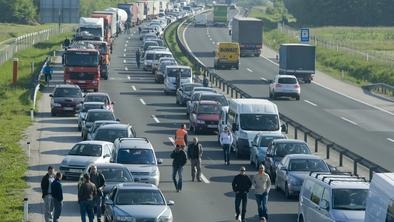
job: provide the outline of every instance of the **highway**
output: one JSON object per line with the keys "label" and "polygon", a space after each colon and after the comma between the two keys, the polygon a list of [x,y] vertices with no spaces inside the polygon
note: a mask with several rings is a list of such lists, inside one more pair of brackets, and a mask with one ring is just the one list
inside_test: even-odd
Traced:
{"label": "highway", "polygon": [[[280,112],[302,124],[317,133],[376,163],[389,170],[394,170],[393,154],[392,149],[394,146],[394,114],[359,102],[332,91],[317,84],[302,84],[301,101],[278,100],[274,102],[278,105]],[[272,79],[278,72],[278,66],[272,61],[262,57],[247,57],[241,59],[240,70],[218,70],[217,74],[254,97],[261,98],[268,98],[268,85],[267,80]],[[213,51],[216,43],[223,41],[231,41],[227,27],[198,27],[188,26],[184,34],[186,43],[190,49],[206,66],[213,67]],[[207,19],[212,21],[212,14],[210,14]]]}

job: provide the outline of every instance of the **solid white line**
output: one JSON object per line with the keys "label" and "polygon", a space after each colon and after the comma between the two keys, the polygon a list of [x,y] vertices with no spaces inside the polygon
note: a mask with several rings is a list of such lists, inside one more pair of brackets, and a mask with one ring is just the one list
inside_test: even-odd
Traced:
{"label": "solid white line", "polygon": [[126,60],[123,60],[123,63],[126,63]]}
{"label": "solid white line", "polygon": [[145,105],[146,105],[145,101],[141,98],[139,99],[142,104]]}
{"label": "solid white line", "polygon": [[387,140],[394,143],[394,139],[388,138],[387,139]]}
{"label": "solid white line", "polygon": [[311,105],[316,107],[318,105],[308,100],[304,100],[305,102]]}
{"label": "solid white line", "polygon": [[135,86],[133,85],[130,87],[134,90],[132,91],[137,91]]}
{"label": "solid white line", "polygon": [[201,172],[201,178],[204,183],[209,184],[210,182],[205,176],[205,174],[204,176]]}
{"label": "solid white line", "polygon": [[126,67],[123,69],[126,71],[128,71],[128,68]]}
{"label": "solid white line", "polygon": [[128,37],[129,41],[131,38],[132,37]]}
{"label": "solid white line", "polygon": [[254,71],[249,68],[245,69],[250,72],[252,72]]}
{"label": "solid white line", "polygon": [[156,123],[160,123],[159,119],[154,115],[152,115],[152,117]]}
{"label": "solid white line", "polygon": [[173,138],[172,137],[168,137],[171,143],[175,146],[175,142]]}
{"label": "solid white line", "polygon": [[267,79],[263,77],[261,77],[260,80],[267,81]]}
{"label": "solid white line", "polygon": [[345,117],[341,117],[341,119],[354,125],[359,125],[357,123],[346,118]]}

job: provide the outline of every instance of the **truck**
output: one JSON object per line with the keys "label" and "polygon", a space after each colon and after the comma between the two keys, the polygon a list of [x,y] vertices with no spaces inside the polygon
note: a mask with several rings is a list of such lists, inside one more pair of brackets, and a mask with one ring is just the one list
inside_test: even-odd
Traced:
{"label": "truck", "polygon": [[297,77],[297,79],[301,80],[306,83],[311,83],[313,76],[315,72],[315,67],[316,51],[315,46],[308,44],[294,43],[289,44],[282,44],[279,49],[279,75],[293,75]]}
{"label": "truck", "polygon": [[207,14],[205,13],[201,13],[203,14],[197,14],[194,18],[194,26],[207,26]]}
{"label": "truck", "polygon": [[85,90],[92,90],[97,92],[99,88],[100,78],[100,72],[99,57],[100,55],[98,50],[93,48],[79,47],[73,47],[65,51],[63,60],[64,70],[64,83],[69,84],[74,84],[78,85],[81,89]]}
{"label": "truck", "polygon": [[78,31],[79,33],[84,32],[89,34],[98,40],[104,41],[104,19],[102,18],[94,18],[82,17],[80,18],[79,29]]}
{"label": "truck", "polygon": [[126,11],[128,16],[127,21],[127,23],[130,27],[135,26],[138,22],[138,12],[139,8],[137,4],[133,3],[119,3],[117,7]]}
{"label": "truck", "polygon": [[147,14],[147,18],[150,19],[152,19],[154,16],[154,2],[152,1],[146,1]]}
{"label": "truck", "polygon": [[228,42],[219,42],[216,49],[215,53],[214,66],[215,69],[224,68],[230,68],[228,69],[234,68],[239,69],[240,53],[239,45],[238,43]]}
{"label": "truck", "polygon": [[111,22],[109,27],[110,29],[110,31],[113,37],[115,37],[117,32],[117,24],[118,22],[117,13],[113,11],[94,11],[93,14],[106,14],[111,16]]}
{"label": "truck", "polygon": [[111,8],[106,8],[105,11],[115,12],[117,16],[117,34],[123,31],[124,29],[124,22],[125,24],[128,18],[127,12],[122,9],[116,8],[109,7]]}
{"label": "truck", "polygon": [[223,4],[215,4],[213,7],[213,22],[215,26],[226,26],[227,20],[227,14],[228,6]]}
{"label": "truck", "polygon": [[153,16],[155,17],[159,15],[160,11],[160,1],[153,1]]}
{"label": "truck", "polygon": [[232,25],[231,32],[232,42],[237,42],[240,46],[240,55],[243,56],[247,55],[260,56],[263,42],[262,33],[263,24],[262,20],[254,18],[244,17],[237,17],[237,16],[232,19]]}
{"label": "truck", "polygon": [[92,18],[103,18],[104,24],[104,41],[106,41],[112,50],[112,39],[113,39],[111,27],[112,25],[112,15],[104,13],[97,13],[93,12],[91,15]]}
{"label": "truck", "polygon": [[135,3],[136,4],[138,8],[138,12],[137,19],[138,24],[141,24],[146,18],[146,14],[145,10],[146,10],[145,6],[145,2],[140,1]]}

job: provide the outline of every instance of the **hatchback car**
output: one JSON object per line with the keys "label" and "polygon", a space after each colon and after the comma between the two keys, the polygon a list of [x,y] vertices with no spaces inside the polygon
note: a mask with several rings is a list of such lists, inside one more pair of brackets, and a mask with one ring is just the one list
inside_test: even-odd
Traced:
{"label": "hatchback car", "polygon": [[166,67],[164,83],[164,93],[167,94],[171,93],[175,94],[177,89],[177,84],[176,80],[178,75],[180,75],[180,85],[184,84],[191,83],[193,82],[192,75],[192,71],[191,67],[187,66],[171,65]]}
{"label": "hatchback car", "polygon": [[214,101],[209,101],[203,100],[196,103],[195,102],[189,117],[191,131],[192,129],[195,135],[196,134],[200,131],[212,131],[217,130],[218,124],[220,117],[221,110],[221,106],[218,102]]}
{"label": "hatchback car", "polygon": [[89,131],[87,136],[87,140],[93,140],[93,137],[97,129],[101,126],[111,124],[120,124],[120,122],[119,121],[107,120],[98,120],[100,121],[95,121]]}
{"label": "hatchback car", "polygon": [[331,172],[326,162],[319,157],[315,155],[309,154],[290,154],[286,155],[278,165],[276,172],[276,189],[284,191],[286,198],[290,198],[291,196],[296,195],[300,192],[305,177],[311,172]]}
{"label": "hatchback car", "polygon": [[181,87],[177,90],[176,95],[176,104],[186,105],[186,102],[189,101],[192,94],[193,89],[202,86],[202,84],[198,83],[188,83],[190,84],[185,84],[181,85]]}
{"label": "hatchback car", "polygon": [[82,131],[81,136],[83,140],[87,140],[87,136],[92,126],[95,121],[101,120],[120,121],[118,120],[117,120],[112,112],[108,110],[98,109],[92,109],[87,112],[86,117],[83,121],[82,124]]}
{"label": "hatchback car", "polygon": [[154,71],[156,72],[154,74],[155,78],[155,82],[159,83],[163,83],[164,81],[165,75],[165,71],[167,66],[176,65],[177,65],[177,63],[175,59],[168,57],[164,57],[166,58],[160,58],[159,61],[158,69]]}
{"label": "hatchback car", "polygon": [[226,98],[223,94],[208,92],[200,92],[202,93],[196,92],[198,93],[192,94],[191,100],[187,102],[187,107],[186,111],[188,116],[195,102],[196,103],[202,100],[215,101],[219,103],[222,106],[223,110],[227,112],[228,110],[229,104]]}
{"label": "hatchback car", "polygon": [[50,102],[51,110],[51,115],[54,116],[61,113],[75,114],[79,112],[81,108],[81,103],[83,100],[83,93],[79,87],[80,86],[67,84],[68,85],[56,85],[54,90],[52,94],[48,95],[51,97],[51,104]]}
{"label": "hatchback car", "polygon": [[109,110],[113,112],[113,107],[114,103],[115,102],[111,101],[109,94],[108,96],[108,93],[98,92],[94,92],[92,93],[87,93],[84,97],[84,102],[100,102],[104,103],[105,109]]}
{"label": "hatchback car", "polygon": [[301,88],[296,77],[292,75],[277,75],[274,80],[270,83],[269,88],[269,96],[271,99],[275,99],[281,97],[292,97],[296,99],[296,100],[300,100]]}
{"label": "hatchback car", "polygon": [[174,65],[176,64],[176,60],[173,57],[172,53],[168,50],[163,50],[161,51],[156,51],[153,62],[152,63],[152,74],[155,74],[159,67],[161,61],[165,61],[166,60],[173,64]]}
{"label": "hatchback car", "polygon": [[111,156],[113,152],[113,143],[102,141],[83,141],[75,144],[64,158],[60,165],[59,170],[63,174],[63,178],[79,178],[80,175],[89,164],[94,163],[109,163],[111,159]]}
{"label": "hatchback car", "polygon": [[84,102],[82,105],[81,111],[80,111],[77,122],[78,126],[78,130],[81,131],[82,127],[82,123],[83,121],[86,117],[87,112],[92,109],[104,109],[104,103],[100,102]]}
{"label": "hatchback car", "polygon": [[164,222],[173,222],[173,217],[171,209],[169,206],[174,205],[174,201],[167,201],[162,193],[157,186],[151,184],[137,183],[121,183],[123,184],[116,185],[106,198],[105,203],[105,211],[104,215],[105,221],[112,222]]}
{"label": "hatchback car", "polygon": [[264,162],[268,147],[271,142],[276,139],[287,139],[287,137],[281,133],[258,133],[255,137],[252,142],[252,146],[250,150],[250,162],[251,166],[254,166],[257,170],[261,164],[264,164]]}
{"label": "hatchback car", "polygon": [[127,124],[107,124],[109,125],[100,126],[95,132],[92,139],[95,140],[113,142],[117,139],[120,138],[131,138],[136,136],[135,130],[134,129],[131,125]]}

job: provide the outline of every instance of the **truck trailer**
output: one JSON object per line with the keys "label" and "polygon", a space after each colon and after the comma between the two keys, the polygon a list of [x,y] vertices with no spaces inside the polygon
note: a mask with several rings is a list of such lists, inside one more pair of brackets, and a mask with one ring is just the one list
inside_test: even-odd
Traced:
{"label": "truck trailer", "polygon": [[80,20],[78,33],[85,33],[94,37],[94,39],[102,41],[104,40],[104,22],[103,18],[95,18],[81,17]]}
{"label": "truck trailer", "polygon": [[213,6],[213,22],[215,26],[226,26],[227,22],[227,14],[228,6],[223,4],[217,4]]}
{"label": "truck trailer", "polygon": [[244,17],[239,17],[235,16],[232,21],[232,30],[231,34],[232,38],[232,42],[236,42],[239,43],[241,56],[251,55],[252,56],[260,56],[263,42],[262,33],[263,24],[262,20],[254,18]]}

